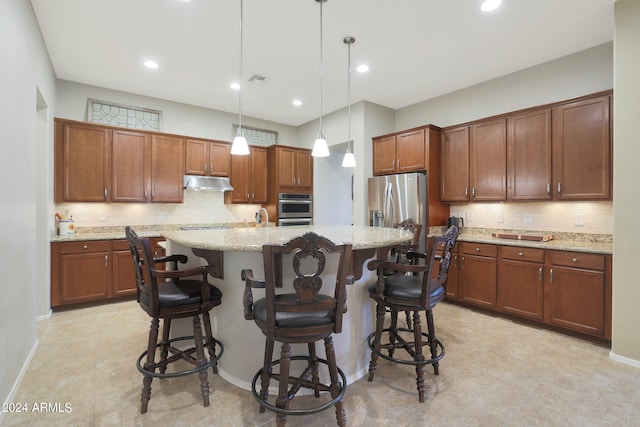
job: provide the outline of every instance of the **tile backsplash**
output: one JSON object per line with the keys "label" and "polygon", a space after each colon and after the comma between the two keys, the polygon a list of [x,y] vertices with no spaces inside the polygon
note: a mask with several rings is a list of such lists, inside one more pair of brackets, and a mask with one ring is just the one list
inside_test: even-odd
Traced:
{"label": "tile backsplash", "polygon": [[608,234],[613,234],[613,203],[609,201],[601,202],[542,202],[520,203],[472,203],[451,205],[451,215],[464,217],[464,227],[471,227],[501,229],[517,229],[521,230]]}
{"label": "tile backsplash", "polygon": [[55,227],[54,217],[56,212],[63,213],[67,211],[72,215],[77,227],[116,226],[135,225],[172,224],[221,223],[243,222],[244,220],[251,222],[255,220],[254,216],[261,205],[243,204],[224,204],[224,193],[220,192],[198,191],[185,191],[183,204],[129,203],[62,203],[54,206],[55,211],[51,213],[51,229]]}

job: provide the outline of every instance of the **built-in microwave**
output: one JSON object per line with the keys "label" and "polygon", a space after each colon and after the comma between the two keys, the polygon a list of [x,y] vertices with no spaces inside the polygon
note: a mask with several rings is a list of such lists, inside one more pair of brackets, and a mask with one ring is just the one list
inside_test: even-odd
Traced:
{"label": "built-in microwave", "polygon": [[312,196],[311,194],[302,194],[280,193],[278,195],[278,219],[305,218],[311,219],[313,215]]}

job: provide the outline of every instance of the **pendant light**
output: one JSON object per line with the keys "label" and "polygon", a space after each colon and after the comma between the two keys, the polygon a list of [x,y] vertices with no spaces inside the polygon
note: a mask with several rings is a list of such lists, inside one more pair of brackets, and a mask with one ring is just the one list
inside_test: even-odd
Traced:
{"label": "pendant light", "polygon": [[322,16],[323,18],[322,9],[322,4],[328,0],[314,0],[320,4],[320,116],[319,121],[320,127],[318,135],[313,146],[312,153],[312,157],[326,157],[330,155],[327,143],[324,135],[322,131],[322,117],[323,73],[322,49],[323,45],[323,31]]}
{"label": "pendant light", "polygon": [[236,135],[233,140],[231,151],[231,155],[249,155],[250,153],[248,145],[242,127],[243,87],[243,0],[241,0],[240,3],[240,73],[239,83],[240,81],[239,96],[239,125],[237,129]]}
{"label": "pendant light", "polygon": [[353,153],[352,144],[353,142],[351,138],[351,54],[350,52],[351,46],[355,41],[355,37],[348,36],[343,39],[343,43],[347,44],[348,50],[348,65],[347,69],[348,79],[348,130],[347,151],[344,156],[342,163],[342,167],[355,167],[357,162]]}

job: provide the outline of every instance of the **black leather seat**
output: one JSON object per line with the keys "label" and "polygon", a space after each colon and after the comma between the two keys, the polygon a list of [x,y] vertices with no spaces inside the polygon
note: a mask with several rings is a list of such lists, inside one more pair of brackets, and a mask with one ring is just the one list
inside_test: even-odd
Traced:
{"label": "black leather seat", "polygon": [[[368,343],[372,351],[368,379],[372,381],[376,372],[378,356],[393,362],[411,365],[416,367],[417,385],[420,402],[424,402],[425,391],[424,366],[429,364],[433,366],[435,375],[439,374],[439,362],[444,355],[444,346],[436,337],[432,311],[436,304],[444,299],[452,250],[457,240],[458,230],[456,226],[450,226],[444,236],[432,237],[429,242],[429,255],[408,251],[407,258],[412,264],[406,264],[377,260],[368,263],[369,270],[377,270],[378,280],[369,287],[369,296],[376,301],[376,331],[369,336]],[[399,328],[397,324],[398,311],[407,311],[413,313],[412,325],[405,328]],[[421,312],[425,312],[428,332],[422,333]],[[391,312],[390,328],[384,328],[386,312]],[[423,352],[423,346],[428,346],[432,357],[427,360]],[[406,351],[399,356],[395,355],[397,348]],[[387,275],[383,273],[391,270],[397,274]]]}
{"label": "black leather seat", "polygon": [[[332,334],[341,332],[343,314],[346,310],[346,284],[352,248],[350,244],[335,245],[325,238],[312,233],[308,233],[283,245],[266,245],[262,247],[265,277],[264,281],[254,279],[252,270],[244,270],[242,277],[245,281],[244,314],[246,319],[255,321],[266,337],[263,367],[253,376],[252,393],[259,403],[261,413],[266,408],[277,413],[277,426],[284,426],[288,415],[305,415],[321,411],[335,405],[338,426],[347,425],[342,400],[346,387],[346,377],[337,365],[332,338]],[[291,409],[290,404],[297,392],[303,388],[312,389],[316,398],[323,392],[328,392],[330,397],[311,407]],[[282,282],[284,259],[291,258],[295,277],[292,288],[284,289]],[[291,343],[307,343],[308,355],[291,356]],[[325,262],[330,253],[339,258],[336,272],[325,271]],[[306,366],[298,376],[291,374],[291,362],[296,360],[306,361]],[[319,364],[327,365],[329,375],[329,384],[322,383],[319,377]],[[279,393],[275,399],[269,399],[269,386],[272,379],[277,380]],[[317,357],[315,343],[324,339],[326,360]],[[276,340],[282,343],[280,360],[273,361],[272,357]],[[254,302],[253,291],[256,287],[264,289],[265,296]],[[330,283],[322,283],[327,277],[331,277]],[[259,392],[256,385],[259,379],[261,386]],[[275,366],[279,366],[279,372],[272,371]]]}
{"label": "black leather seat", "polygon": [[[132,256],[137,282],[137,299],[140,305],[152,319],[147,349],[139,357],[137,363],[138,370],[143,374],[143,386],[141,400],[141,413],[146,413],[151,395],[151,385],[153,378],[171,378],[199,372],[201,394],[203,398],[204,406],[209,406],[209,388],[207,373],[209,366],[216,374],[217,363],[223,352],[223,344],[212,336],[209,311],[221,303],[222,294],[221,290],[207,281],[208,273],[218,276],[216,269],[212,267],[203,267],[178,270],[178,264],[187,262],[188,258],[184,255],[173,255],[153,259],[149,239],[139,237],[132,228],[127,226],[125,232]],[[193,336],[170,338],[171,319],[193,317]],[[185,360],[196,367],[167,373],[167,366],[178,360]],[[178,349],[173,343],[192,339],[194,346],[186,349]],[[158,343],[159,319],[163,320],[162,338]],[[172,268],[168,270],[155,268],[162,263]],[[160,357],[156,361],[156,348],[160,348]],[[205,337],[203,337],[200,316],[205,330]],[[204,347],[208,349],[209,357],[205,356]]]}

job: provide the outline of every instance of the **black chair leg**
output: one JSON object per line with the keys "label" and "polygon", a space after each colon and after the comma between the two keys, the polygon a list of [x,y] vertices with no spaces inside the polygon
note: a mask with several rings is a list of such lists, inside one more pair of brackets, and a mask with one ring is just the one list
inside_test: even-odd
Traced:
{"label": "black chair leg", "polygon": [[[216,355],[215,347],[215,343],[213,338],[211,324],[210,320],[210,316],[208,312],[204,312],[203,315],[203,323],[205,331],[206,340],[208,353],[211,360],[215,359]],[[218,370],[217,363],[212,365],[212,369],[213,373],[217,374]]]}
{"label": "black chair leg", "polygon": [[[193,324],[194,338],[196,350],[196,366],[200,367],[206,365],[207,361],[204,352],[204,348],[201,324],[199,315],[193,315]],[[199,373],[201,394],[203,398],[204,406],[209,407],[209,395],[210,393],[208,379],[207,370],[203,369]]]}
{"label": "black chair leg", "polygon": [[369,373],[368,380],[369,382],[373,381],[374,376],[377,370],[377,362],[378,356],[377,352],[380,352],[381,346],[381,340],[382,332],[384,328],[384,320],[386,309],[383,304],[378,303],[376,306],[376,327],[373,345],[375,351],[372,351],[371,356],[369,367]]}
{"label": "black chair leg", "polygon": [[[160,359],[164,360],[168,357],[168,353],[170,344],[169,343],[169,339],[171,323],[171,319],[167,318],[163,320],[163,328],[161,344],[160,349]],[[166,372],[166,364],[160,366],[159,370],[162,374]]]}
{"label": "black chair leg", "polygon": [[[333,342],[331,336],[324,338],[325,344],[325,349],[331,382],[330,385],[330,391],[332,398],[336,398],[340,393],[340,385],[337,364]],[[335,403],[337,426],[346,426],[346,415],[343,406],[343,402],[341,398]],[[346,386],[346,383],[341,386]]]}
{"label": "black chair leg", "polygon": [[389,357],[393,357],[395,346],[397,334],[397,329],[398,311],[395,309],[391,309],[391,322],[389,330],[389,342],[390,344],[388,349],[388,353]]}
{"label": "black chair leg", "polygon": [[[319,373],[318,368],[319,364],[316,352],[315,342],[308,342],[309,362],[309,366],[311,369],[312,379],[312,383],[317,384],[319,383]],[[320,397],[320,392],[316,387],[314,390],[314,395],[316,398]]]}
{"label": "black chair leg", "polygon": [[[420,312],[417,310],[413,312],[413,325],[415,349],[414,362],[424,362],[425,358],[422,349],[422,327],[420,315]],[[420,402],[425,402],[425,391],[426,389],[424,375],[424,363],[418,363],[416,366],[416,373],[417,379],[416,383]]]}
{"label": "black chair leg", "polygon": [[[271,367],[274,344],[274,340],[266,339],[265,348],[263,368],[261,375],[261,386],[260,397],[262,401],[267,401],[269,392],[269,388],[270,380],[272,372],[272,365]],[[260,405],[260,412],[263,413],[265,412],[265,407]]]}
{"label": "black chair leg", "polygon": [[[150,328],[147,351],[146,361],[144,365],[144,369],[150,372],[155,372],[155,354],[159,329],[159,318],[152,318]],[[151,394],[151,385],[153,377],[145,375],[143,379],[143,386],[141,394],[141,413],[146,413]]]}
{"label": "black chair leg", "polygon": [[[279,383],[279,394],[276,400],[276,407],[286,409],[288,409],[289,404],[288,393],[288,388],[289,384],[288,381],[290,368],[291,350],[291,344],[284,342],[282,345],[280,362]],[[283,414],[278,414],[276,418],[276,423],[278,427],[284,427],[288,416]]]}
{"label": "black chair leg", "polygon": [[[427,325],[428,329],[429,341],[430,350],[432,359],[436,359],[438,352],[438,346],[435,333],[434,322],[432,310],[427,310],[426,313]],[[434,374],[439,376],[439,362],[437,361],[433,363]]]}

